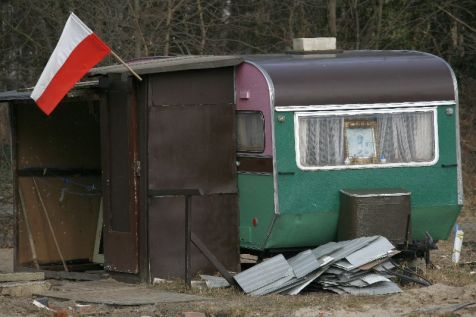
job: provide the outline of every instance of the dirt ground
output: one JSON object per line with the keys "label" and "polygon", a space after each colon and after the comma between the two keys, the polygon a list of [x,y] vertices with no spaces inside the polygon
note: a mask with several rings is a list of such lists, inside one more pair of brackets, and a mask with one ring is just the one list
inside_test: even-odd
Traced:
{"label": "dirt ground", "polygon": [[[49,299],[50,307],[63,308],[74,316],[181,316],[183,312],[202,312],[206,317],[245,316],[292,316],[296,317],[335,316],[476,316],[476,223],[463,214],[461,225],[465,231],[465,240],[461,262],[466,264],[454,266],[451,261],[452,240],[439,242],[439,249],[432,252],[434,268],[425,270],[424,276],[432,282],[433,286],[425,287],[414,285],[404,285],[400,294],[384,296],[343,296],[326,292],[316,292],[293,296],[285,296],[277,295],[258,297],[247,296],[234,289],[208,290],[195,289],[187,290],[181,282],[175,281],[151,287],[182,293],[198,295],[208,298],[209,300],[183,303],[171,303],[140,306],[117,307],[104,305],[93,305],[73,314],[74,302]],[[0,296],[0,316],[55,316],[52,312],[35,307],[32,303],[34,297],[20,297]],[[53,287],[71,282],[49,280]],[[7,257],[8,251],[4,249],[0,256]]]}

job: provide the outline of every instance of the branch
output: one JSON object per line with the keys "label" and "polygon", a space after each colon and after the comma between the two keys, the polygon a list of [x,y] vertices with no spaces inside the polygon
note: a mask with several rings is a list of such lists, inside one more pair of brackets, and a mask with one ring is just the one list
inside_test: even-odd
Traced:
{"label": "branch", "polygon": [[472,27],[460,19],[455,16],[451,13],[442,7],[441,6],[437,6],[439,9],[447,14],[457,22],[461,24],[469,29],[473,32],[476,33],[476,29]]}
{"label": "branch", "polygon": [[23,36],[31,42],[40,48],[43,48],[43,46],[32,38],[29,34],[26,33],[21,31],[15,27],[7,21],[4,21],[7,26],[8,26],[14,31],[19,34]]}

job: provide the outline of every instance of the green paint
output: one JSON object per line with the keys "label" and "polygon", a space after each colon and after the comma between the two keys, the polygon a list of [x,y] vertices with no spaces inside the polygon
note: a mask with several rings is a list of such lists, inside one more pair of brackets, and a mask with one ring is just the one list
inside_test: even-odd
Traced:
{"label": "green paint", "polygon": [[[329,242],[336,239],[338,219],[338,210],[331,212],[326,212],[306,213],[300,214],[292,213],[280,215],[277,219],[273,228],[272,233],[266,243],[265,249],[280,248],[303,247],[310,247]],[[459,213],[459,206],[436,206],[438,207],[418,208],[412,209],[412,239],[417,240],[424,240],[426,231],[428,231],[435,240],[446,240]]]}
{"label": "green paint", "polygon": [[[294,113],[278,113],[286,117],[285,122],[277,122],[275,113],[275,129],[278,178],[279,215],[273,225],[274,208],[272,176],[252,175],[239,175],[239,181],[242,243],[242,247],[263,250],[261,249],[313,246],[336,239],[339,208],[339,189],[376,188],[404,188],[412,192],[412,239],[423,240],[425,231],[430,232],[434,239],[447,239],[461,208],[457,202],[457,167],[442,168],[442,164],[457,164],[456,145],[455,116],[448,116],[445,112],[446,108],[455,106],[443,106],[438,108],[439,160],[435,165],[427,167],[408,167],[307,171],[300,170],[296,165],[294,131]],[[259,220],[258,226],[252,228],[251,221],[256,216]]]}
{"label": "green paint", "polygon": [[[274,202],[273,175],[238,174],[238,180],[240,215],[240,239],[241,247],[260,250],[264,248],[265,243],[272,221],[274,214]],[[257,225],[253,226],[253,218],[257,218]]]}

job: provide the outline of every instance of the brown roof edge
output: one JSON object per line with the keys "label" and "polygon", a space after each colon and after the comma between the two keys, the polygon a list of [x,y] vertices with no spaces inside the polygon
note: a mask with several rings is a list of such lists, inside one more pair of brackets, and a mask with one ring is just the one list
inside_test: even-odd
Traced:
{"label": "brown roof edge", "polygon": [[[179,71],[198,69],[217,68],[234,66],[241,63],[245,60],[239,56],[224,56],[196,55],[190,55],[188,56],[161,58],[157,58],[134,61],[128,64],[130,67],[139,74],[144,74]],[[89,73],[90,76],[105,75],[109,73],[125,73],[129,72],[124,65],[119,64],[109,66],[94,68]]]}

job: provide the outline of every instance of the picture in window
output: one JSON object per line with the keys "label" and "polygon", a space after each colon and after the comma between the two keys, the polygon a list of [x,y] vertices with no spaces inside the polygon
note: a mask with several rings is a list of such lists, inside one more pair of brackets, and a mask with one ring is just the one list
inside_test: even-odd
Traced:
{"label": "picture in window", "polygon": [[376,133],[377,120],[356,120],[350,119],[345,121],[345,159],[344,164],[357,164],[372,163],[376,161],[377,152]]}

